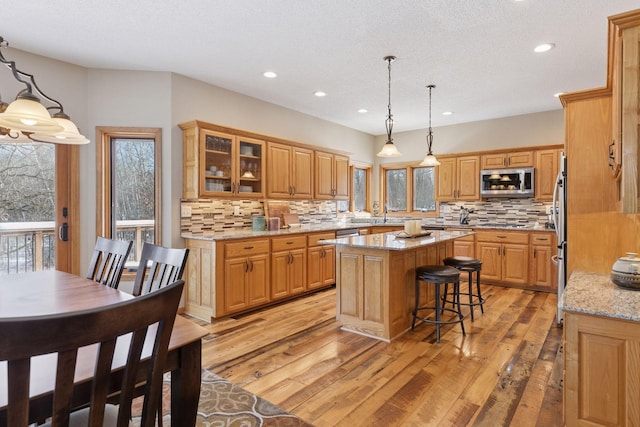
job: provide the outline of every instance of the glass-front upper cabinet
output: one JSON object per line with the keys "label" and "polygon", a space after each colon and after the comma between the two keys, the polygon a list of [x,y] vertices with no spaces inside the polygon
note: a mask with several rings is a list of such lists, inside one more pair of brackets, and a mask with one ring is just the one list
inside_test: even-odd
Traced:
{"label": "glass-front upper cabinet", "polygon": [[201,135],[201,194],[205,196],[235,196],[245,198],[259,198],[264,196],[264,164],[265,142],[259,140],[205,130]]}

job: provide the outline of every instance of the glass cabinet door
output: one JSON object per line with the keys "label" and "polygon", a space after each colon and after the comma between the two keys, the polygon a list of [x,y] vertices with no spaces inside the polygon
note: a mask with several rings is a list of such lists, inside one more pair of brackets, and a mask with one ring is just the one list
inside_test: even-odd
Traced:
{"label": "glass cabinet door", "polygon": [[263,176],[265,153],[265,143],[262,141],[239,137],[238,139],[239,143],[238,174],[236,193],[240,196],[245,197],[263,197],[264,193],[264,181]]}
{"label": "glass cabinet door", "polygon": [[204,152],[202,157],[204,172],[204,185],[203,194],[219,193],[231,195],[233,190],[232,186],[233,170],[233,156],[234,136],[211,132],[206,132],[204,136]]}

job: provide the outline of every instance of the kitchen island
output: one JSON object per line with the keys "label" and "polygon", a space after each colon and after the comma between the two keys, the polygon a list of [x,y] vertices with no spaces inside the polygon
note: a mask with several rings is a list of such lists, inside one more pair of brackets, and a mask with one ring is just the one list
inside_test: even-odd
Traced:
{"label": "kitchen island", "polygon": [[640,425],[640,339],[640,291],[621,288],[612,283],[608,274],[574,271],[558,304],[564,311],[564,416],[566,426],[581,425],[598,426],[602,425],[635,426]]}
{"label": "kitchen island", "polygon": [[[442,259],[453,255],[453,241],[473,233],[465,231],[432,231],[418,237],[402,238],[402,234],[395,232],[347,237],[324,242],[336,245],[336,294],[337,298],[336,315],[344,330],[362,334],[388,342],[406,332],[410,328],[415,295],[415,268],[422,265],[433,264],[442,264]],[[433,290],[430,286],[421,304],[432,303],[434,297]]]}

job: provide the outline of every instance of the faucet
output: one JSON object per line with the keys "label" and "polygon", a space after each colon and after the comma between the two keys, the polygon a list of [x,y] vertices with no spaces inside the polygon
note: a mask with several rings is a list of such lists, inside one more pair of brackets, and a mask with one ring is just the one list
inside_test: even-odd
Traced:
{"label": "faucet", "polygon": [[462,206],[460,210],[460,214],[459,221],[460,224],[467,225],[469,224],[469,214],[474,212],[474,210],[473,209],[469,209]]}

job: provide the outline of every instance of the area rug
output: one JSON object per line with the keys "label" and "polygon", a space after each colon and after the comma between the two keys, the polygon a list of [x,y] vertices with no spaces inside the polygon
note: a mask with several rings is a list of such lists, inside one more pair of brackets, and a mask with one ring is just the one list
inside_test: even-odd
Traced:
{"label": "area rug", "polygon": [[[209,371],[202,370],[201,390],[196,423],[197,427],[289,427],[297,426],[312,427],[310,424],[261,398]],[[163,426],[171,426],[170,401],[170,374],[166,374],[164,378],[163,393]],[[133,425],[137,427],[140,423],[141,399],[134,401],[133,411]]]}

